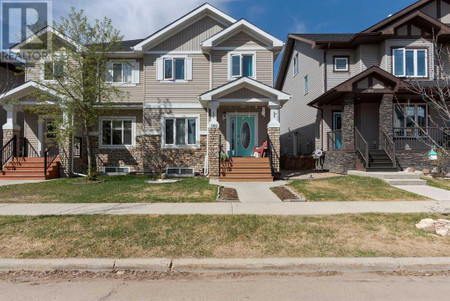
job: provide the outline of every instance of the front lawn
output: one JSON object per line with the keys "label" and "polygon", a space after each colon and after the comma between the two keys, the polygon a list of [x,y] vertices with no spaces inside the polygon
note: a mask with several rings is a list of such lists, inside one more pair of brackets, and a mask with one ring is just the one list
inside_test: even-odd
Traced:
{"label": "front lawn", "polygon": [[145,203],[158,202],[215,202],[217,195],[217,186],[209,184],[208,179],[202,178],[183,178],[181,182],[169,184],[150,184],[146,183],[149,177],[131,175],[127,176],[101,177],[107,181],[101,183],[91,184],[75,184],[80,182],[80,178],[74,179],[62,179],[37,183],[6,186],[0,187],[0,203],[132,203],[141,202]]}
{"label": "front lawn", "polygon": [[415,257],[424,256],[431,257],[448,256],[450,252],[450,238],[428,233],[415,228],[415,224],[424,218],[447,218],[443,215],[421,214],[360,214],[356,215],[313,216],[201,216],[197,215],[183,216],[72,216],[50,217],[0,217],[0,258],[134,258],[157,257],[213,257],[222,258],[245,257]]}
{"label": "front lawn", "polygon": [[294,180],[288,185],[309,201],[392,201],[396,201],[401,200],[406,201],[423,200],[427,198],[391,186],[380,179],[366,177],[350,176],[339,177],[315,180]]}
{"label": "front lawn", "polygon": [[450,180],[439,179],[435,179],[424,177],[426,178],[422,178],[427,181],[427,185],[442,189],[446,190],[450,190]]}

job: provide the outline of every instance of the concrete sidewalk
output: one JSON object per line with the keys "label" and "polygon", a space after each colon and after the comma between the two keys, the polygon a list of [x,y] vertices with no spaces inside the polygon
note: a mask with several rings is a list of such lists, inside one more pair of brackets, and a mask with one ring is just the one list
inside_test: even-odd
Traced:
{"label": "concrete sidewalk", "polygon": [[145,203],[113,204],[0,204],[0,216],[31,216],[54,215],[173,215],[189,215],[193,214],[208,215],[237,215],[241,214],[252,215],[324,215],[370,213],[443,213],[450,212],[450,201],[407,201],[385,202],[357,201],[359,202],[337,202],[273,203]]}
{"label": "concrete sidewalk", "polygon": [[279,186],[283,186],[287,184],[285,181],[267,182],[220,182],[214,179],[210,179],[210,184],[215,185],[233,188],[236,189],[241,203],[279,203],[283,202],[270,190],[270,188]]}
{"label": "concrete sidewalk", "polygon": [[427,197],[427,198],[440,201],[449,201],[450,199],[450,191],[430,186],[424,185],[394,185],[394,187],[410,192]]}
{"label": "concrete sidewalk", "polygon": [[187,258],[140,258],[118,259],[97,258],[37,259],[0,259],[0,271],[15,271],[19,270],[36,271],[69,270],[94,271],[117,271],[121,270],[171,272],[240,272],[251,271],[255,272],[286,271],[304,272],[309,271],[382,271],[405,269],[410,270],[450,270],[450,257],[410,258],[403,258],[375,257],[373,258],[203,258],[199,259]]}

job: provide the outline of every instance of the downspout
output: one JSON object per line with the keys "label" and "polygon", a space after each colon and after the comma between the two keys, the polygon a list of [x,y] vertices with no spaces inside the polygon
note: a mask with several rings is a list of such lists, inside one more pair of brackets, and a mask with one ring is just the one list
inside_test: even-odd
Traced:
{"label": "downspout", "polygon": [[[204,168],[204,172],[205,176],[209,175],[209,163],[208,165],[209,157],[209,132],[208,128],[209,126],[210,110],[211,109],[207,108],[207,147],[205,159]],[[204,54],[208,56],[209,66],[209,90],[212,90],[213,83],[212,74],[212,65],[211,54],[212,53],[203,51]]]}

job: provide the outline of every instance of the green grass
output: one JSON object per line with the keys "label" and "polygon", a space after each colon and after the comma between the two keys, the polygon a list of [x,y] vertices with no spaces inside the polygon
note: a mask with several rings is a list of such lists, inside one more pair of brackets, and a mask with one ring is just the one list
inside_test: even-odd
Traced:
{"label": "green grass", "polygon": [[169,184],[150,184],[146,183],[149,177],[131,175],[127,176],[101,177],[107,181],[101,183],[91,184],[75,184],[80,182],[80,178],[74,179],[63,179],[38,183],[7,186],[0,187],[0,203],[127,203],[144,202],[148,203],[153,202],[215,202],[217,195],[217,186],[209,185],[208,179],[202,178],[183,178],[181,182]]}
{"label": "green grass", "polygon": [[379,179],[373,178],[353,176],[344,176],[325,179],[311,180],[295,180],[290,183],[289,186],[305,197],[309,201],[373,201],[422,200],[426,198],[391,186]]}
{"label": "green grass", "polygon": [[446,190],[450,190],[450,180],[436,179],[426,178],[422,178],[427,181],[427,185],[438,188]]}
{"label": "green grass", "polygon": [[449,256],[450,252],[450,239],[416,229],[415,224],[424,218],[446,218],[442,215],[418,214],[360,214],[356,215],[313,216],[201,216],[197,215],[183,216],[72,216],[50,217],[0,217],[0,257],[8,258],[115,258],[176,257],[215,257],[219,258],[250,257],[383,257]]}

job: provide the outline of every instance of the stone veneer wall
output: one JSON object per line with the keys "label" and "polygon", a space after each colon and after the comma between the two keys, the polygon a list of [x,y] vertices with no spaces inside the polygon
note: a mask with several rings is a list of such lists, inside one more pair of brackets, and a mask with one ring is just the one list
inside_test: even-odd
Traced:
{"label": "stone veneer wall", "polygon": [[218,178],[219,176],[219,166],[220,162],[219,161],[219,145],[221,142],[219,141],[219,137],[221,137],[221,133],[219,128],[209,128],[209,145],[208,162],[209,174],[211,178]]}
{"label": "stone veneer wall", "polygon": [[204,168],[204,164],[206,156],[206,146],[207,140],[205,135],[200,136],[200,148],[172,149],[161,149],[161,135],[148,135],[146,136],[142,136],[142,159],[144,172],[156,173],[165,172],[166,167],[193,167],[196,172],[202,172]]}
{"label": "stone veneer wall", "polygon": [[354,101],[349,95],[348,98],[344,100],[344,106],[342,116],[342,141],[343,149],[348,150],[354,150],[355,140],[354,141],[355,131],[355,112]]}
{"label": "stone veneer wall", "polygon": [[272,163],[272,167],[274,172],[279,172],[280,170],[280,128],[272,127],[267,129],[270,140],[272,145]]}
{"label": "stone veneer wall", "polygon": [[329,151],[325,152],[324,163],[324,169],[328,170],[331,172],[342,174],[346,174],[348,170],[356,170],[356,152],[334,151]]}
{"label": "stone veneer wall", "polygon": [[[424,169],[429,169],[430,171],[437,166],[436,162],[432,162],[428,160],[428,155],[429,151],[397,151],[396,154],[397,161],[401,169],[405,169],[409,167],[413,167],[415,169],[420,171]],[[444,157],[441,163],[441,167],[448,172],[450,172],[450,157]]]}
{"label": "stone veneer wall", "polygon": [[381,147],[382,143],[381,143],[383,135],[383,130],[392,140],[393,138],[393,95],[386,94],[383,97],[380,104],[379,111],[379,147],[381,150],[382,146]]}

